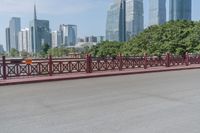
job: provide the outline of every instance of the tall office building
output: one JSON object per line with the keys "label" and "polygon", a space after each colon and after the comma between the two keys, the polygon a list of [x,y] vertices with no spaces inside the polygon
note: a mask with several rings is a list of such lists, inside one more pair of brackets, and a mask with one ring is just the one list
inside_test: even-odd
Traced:
{"label": "tall office building", "polygon": [[126,35],[127,40],[131,39],[131,38],[144,30],[144,13],[143,4],[143,0],[126,0]]}
{"label": "tall office building", "polygon": [[1,43],[0,45],[0,53],[3,53],[4,51],[3,45]]}
{"label": "tall office building", "polygon": [[107,13],[107,17],[106,34],[106,40],[113,41],[121,41],[121,42],[129,40],[132,37],[143,31],[144,27],[144,19],[143,0],[115,0],[114,4],[112,5],[111,6]]}
{"label": "tall office building", "polygon": [[18,41],[18,33],[21,29],[21,22],[20,18],[16,17],[12,17],[9,23],[10,35],[10,49],[15,48],[13,49],[19,50]]}
{"label": "tall office building", "polygon": [[114,2],[111,6],[107,13],[106,31],[106,40],[113,41],[118,41],[122,42],[126,41],[126,1],[124,0],[115,0]]}
{"label": "tall office building", "polygon": [[160,25],[165,23],[166,21],[166,0],[150,0],[149,5],[149,25]]}
{"label": "tall office building", "polygon": [[100,43],[104,41],[104,36],[97,36],[97,43]]}
{"label": "tall office building", "polygon": [[53,48],[60,47],[62,43],[62,41],[61,32],[59,31],[53,31],[51,34],[51,38],[52,46]]}
{"label": "tall office building", "polygon": [[190,0],[169,0],[169,20],[191,20],[191,15],[192,1]]}
{"label": "tall office building", "polygon": [[29,29],[27,28],[23,29],[19,32],[18,38],[19,50],[20,51],[32,52],[31,51],[31,49],[29,43]]}
{"label": "tall office building", "polygon": [[75,25],[66,25],[62,24],[64,25],[60,25],[60,31],[62,35],[62,44],[65,46],[75,46],[77,42],[77,26]]}
{"label": "tall office building", "polygon": [[6,51],[9,53],[11,49],[10,42],[10,28],[6,28],[5,32],[6,34]]}
{"label": "tall office building", "polygon": [[49,21],[47,20],[39,20],[37,19],[36,10],[36,6],[34,6],[34,21],[33,19],[30,23],[29,31],[30,29],[30,39],[31,51],[32,53],[36,53],[41,51],[42,45],[46,44],[51,45],[51,38],[49,25]]}

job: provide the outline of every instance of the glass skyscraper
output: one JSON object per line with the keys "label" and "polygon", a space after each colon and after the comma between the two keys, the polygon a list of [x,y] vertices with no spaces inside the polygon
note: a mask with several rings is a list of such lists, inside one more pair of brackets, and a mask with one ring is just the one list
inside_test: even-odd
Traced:
{"label": "glass skyscraper", "polygon": [[16,17],[15,17],[11,18],[11,19],[9,23],[10,37],[10,49],[15,48],[13,49],[19,50],[18,41],[18,33],[21,29],[21,22],[20,18]]}
{"label": "glass skyscraper", "polygon": [[191,20],[191,15],[192,1],[190,0],[169,0],[169,19],[172,20]]}
{"label": "glass skyscraper", "polygon": [[9,52],[10,52],[10,46],[11,48],[10,43],[10,28],[6,28],[5,32],[6,34],[6,51]]}
{"label": "glass skyscraper", "polygon": [[62,24],[64,25],[60,25],[60,30],[62,38],[62,44],[65,46],[75,46],[77,42],[77,26],[75,25],[66,25]]}
{"label": "glass skyscraper", "polygon": [[126,5],[125,0],[115,0],[113,4],[111,6],[107,13],[106,31],[106,40],[113,41],[118,41],[122,42],[126,41]]}
{"label": "glass skyscraper", "polygon": [[36,8],[34,5],[34,20],[30,22],[30,29],[29,27],[30,33],[30,44],[32,48],[32,53],[36,53],[41,51],[42,45],[47,44],[50,46],[51,44],[51,37],[49,25],[49,21],[47,20],[38,20],[37,17],[36,12]]}
{"label": "glass skyscraper", "polygon": [[49,21],[47,20],[32,20],[34,21],[30,22],[30,38],[32,50],[33,53],[36,53],[41,51],[42,45],[47,44],[50,46],[51,44],[50,32],[49,25]]}
{"label": "glass skyscraper", "polygon": [[143,0],[115,0],[114,4],[112,5],[108,11],[107,16],[106,35],[106,40],[113,41],[122,41],[120,42],[126,41],[128,40],[142,31],[143,31],[144,26],[143,5]]}
{"label": "glass skyscraper", "polygon": [[149,0],[149,25],[157,25],[164,24],[166,21],[166,0]]}
{"label": "glass skyscraper", "polygon": [[126,0],[126,36],[127,40],[131,39],[132,37],[136,35],[142,31],[143,31],[144,27],[144,13],[143,4],[143,0]]}

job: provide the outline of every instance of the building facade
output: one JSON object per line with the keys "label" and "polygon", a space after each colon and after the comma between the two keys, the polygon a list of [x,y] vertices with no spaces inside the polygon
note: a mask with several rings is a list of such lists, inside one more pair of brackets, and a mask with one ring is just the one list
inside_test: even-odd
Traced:
{"label": "building facade", "polygon": [[169,20],[191,20],[192,6],[192,0],[169,0]]}
{"label": "building facade", "polygon": [[126,35],[127,40],[131,39],[132,37],[136,36],[136,35],[144,30],[144,13],[143,4],[143,0],[126,0]]}
{"label": "building facade", "polygon": [[8,28],[10,27],[6,28],[5,32],[6,36],[6,51],[9,53],[11,49],[10,40],[10,28]]}
{"label": "building facade", "polygon": [[62,37],[61,36],[62,41],[62,45],[69,47],[71,46],[75,46],[77,43],[77,26],[75,25],[66,25],[62,24],[61,26],[60,24],[60,30]]}
{"label": "building facade", "polygon": [[19,51],[22,51],[31,52],[31,48],[29,44],[29,29],[28,28],[24,28],[26,29],[22,29],[18,34],[18,37]]}
{"label": "building facade", "polygon": [[118,41],[122,42],[126,41],[126,1],[124,0],[115,0],[114,2],[111,6],[107,13],[106,31],[106,40],[113,41]]}
{"label": "building facade", "polygon": [[160,25],[165,23],[166,21],[166,0],[148,0],[150,1],[149,4],[149,23],[150,27],[152,25]]}
{"label": "building facade", "polygon": [[21,19],[17,17],[12,17],[9,23],[10,37],[10,49],[15,48],[13,49],[19,50],[18,41],[18,34],[21,29]]}
{"label": "building facade", "polygon": [[112,5],[111,6],[107,13],[106,35],[106,40],[113,41],[119,41],[121,42],[126,41],[128,40],[142,31],[143,31],[144,27],[144,17],[143,0],[115,0],[114,4]]}
{"label": "building facade", "polygon": [[0,46],[0,53],[4,53],[5,52],[4,49],[3,45],[1,43]]}
{"label": "building facade", "polygon": [[59,31],[53,31],[51,34],[51,38],[52,48],[60,47],[62,43],[62,41],[61,32]]}
{"label": "building facade", "polygon": [[44,44],[48,44],[50,47],[51,43],[51,37],[49,25],[49,21],[47,20],[38,20],[37,17],[36,12],[36,8],[34,5],[34,20],[31,21],[29,26],[30,34],[30,38],[31,52],[33,53],[37,53],[41,51],[42,47]]}

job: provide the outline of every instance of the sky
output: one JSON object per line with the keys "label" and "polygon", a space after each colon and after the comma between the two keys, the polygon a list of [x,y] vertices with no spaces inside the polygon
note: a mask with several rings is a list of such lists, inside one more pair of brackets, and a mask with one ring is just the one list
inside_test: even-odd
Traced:
{"label": "sky", "polygon": [[[37,13],[38,19],[50,20],[50,27],[52,31],[57,30],[60,24],[76,24],[78,27],[78,37],[81,37],[93,35],[99,36],[100,35],[105,35],[106,18],[107,12],[109,8],[113,1],[114,0],[0,0],[0,44],[3,44],[5,49],[5,28],[8,27],[11,17],[20,17],[21,19],[22,28],[29,27],[29,21],[33,19],[33,9],[34,3],[36,3],[37,9]],[[192,20],[200,20],[200,16],[199,12],[200,12],[199,6],[200,4],[200,0],[192,0]],[[144,0],[144,13],[145,27],[149,26],[148,25],[148,6],[149,0]]]}

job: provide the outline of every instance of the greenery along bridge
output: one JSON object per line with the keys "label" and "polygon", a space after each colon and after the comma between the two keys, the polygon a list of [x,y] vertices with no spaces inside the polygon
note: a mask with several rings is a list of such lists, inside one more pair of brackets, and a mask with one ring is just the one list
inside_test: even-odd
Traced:
{"label": "greenery along bridge", "polygon": [[94,56],[105,56],[109,55],[111,56],[115,56],[119,53],[122,53],[124,55],[129,56],[136,55],[140,55],[140,56],[146,53],[149,55],[155,55],[160,56],[168,52],[173,54],[180,55],[185,55],[183,54],[187,52],[189,53],[200,54],[200,22],[188,21],[171,21],[162,25],[158,25],[152,26],[146,29],[142,32],[127,42],[104,42],[99,45],[95,46],[94,45],[92,49],[87,49],[87,52],[91,53]]}

